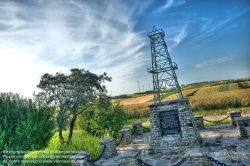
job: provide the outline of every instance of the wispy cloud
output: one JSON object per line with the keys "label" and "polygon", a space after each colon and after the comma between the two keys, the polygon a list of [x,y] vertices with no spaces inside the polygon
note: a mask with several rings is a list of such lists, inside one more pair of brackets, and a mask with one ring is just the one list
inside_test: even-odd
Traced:
{"label": "wispy cloud", "polygon": [[202,26],[201,29],[201,31],[207,30],[209,27],[209,26],[213,20],[210,18],[204,18],[204,16],[201,20],[205,22]]}
{"label": "wispy cloud", "polygon": [[199,68],[207,66],[211,66],[215,65],[229,61],[233,59],[235,59],[235,57],[231,56],[230,57],[226,57],[210,61],[201,63],[196,65],[196,68]]}
{"label": "wispy cloud", "polygon": [[187,35],[187,24],[184,24],[182,28],[180,28],[176,36],[175,36],[170,40],[174,41],[174,45],[172,45],[172,48],[176,47],[178,45],[184,40]]}
{"label": "wispy cloud", "polygon": [[183,0],[166,0],[166,4],[165,2],[164,6],[157,8],[153,13],[154,15],[161,14],[163,12],[168,10],[169,8],[182,5],[187,1]]}
{"label": "wispy cloud", "polygon": [[[129,3],[121,3],[118,1],[106,2],[108,1],[80,1],[76,0],[64,1],[51,1],[45,0],[43,1],[28,1],[34,3],[29,3],[14,1],[0,1],[0,37],[1,49],[0,47],[1,67],[0,74],[2,75],[7,71],[3,68],[9,68],[8,74],[3,75],[7,77],[0,83],[0,87],[6,87],[0,91],[7,90],[8,82],[16,82],[19,80],[12,75],[21,75],[26,79],[30,78],[34,81],[25,81],[25,87],[31,87],[35,88],[38,83],[40,75],[45,72],[54,73],[58,71],[68,72],[70,68],[76,67],[88,69],[93,72],[98,73],[108,72],[109,75],[113,77],[113,81],[110,86],[119,84],[122,85],[122,81],[131,79],[133,74],[138,68],[142,66],[145,60],[142,49],[145,45],[145,39],[141,36],[140,32],[133,32],[135,21],[134,15],[142,13],[150,4],[145,4],[145,6],[138,11]],[[17,92],[30,96],[32,92],[22,91],[24,84],[17,86]],[[13,67],[8,67],[11,63]]]}
{"label": "wispy cloud", "polygon": [[201,27],[201,34],[195,38],[194,37],[194,41],[195,41],[206,38],[212,35],[219,30],[224,27],[224,25],[233,20],[239,17],[248,11],[250,8],[248,8],[244,10],[240,12],[239,11],[236,15],[233,11],[234,14],[228,17],[229,18],[222,19],[218,21],[213,20],[215,19],[209,18],[201,18],[202,22],[203,20],[203,25]]}

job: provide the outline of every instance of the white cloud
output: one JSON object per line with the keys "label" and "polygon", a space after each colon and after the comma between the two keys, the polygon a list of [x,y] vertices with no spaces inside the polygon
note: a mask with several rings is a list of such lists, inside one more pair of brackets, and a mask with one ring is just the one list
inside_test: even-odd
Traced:
{"label": "white cloud", "polygon": [[236,57],[229,56],[231,57],[226,57],[214,60],[206,62],[201,63],[196,65],[196,68],[198,68],[202,67],[215,65],[229,61],[235,58]]}
{"label": "white cloud", "polygon": [[0,71],[1,75],[0,88],[0,92],[10,92],[19,93],[27,97],[31,97],[33,92],[33,91],[37,91],[36,86],[39,82],[39,78],[42,74],[46,72],[50,72],[54,73],[59,71],[66,72],[67,72],[65,68],[52,65],[35,57],[31,54],[27,53],[28,52],[16,51],[11,49],[0,47],[1,52]]}
{"label": "white cloud", "polygon": [[[141,50],[145,45],[144,39],[139,32],[137,33],[133,31],[134,23],[135,23],[132,17],[135,13],[139,14],[148,7],[148,3],[138,11],[129,4],[116,1],[107,3],[103,1],[79,1],[75,0],[67,1],[46,1],[32,1],[31,5],[25,2],[3,1],[0,2],[0,25],[2,29],[0,32],[0,41],[1,45],[0,50],[1,68],[0,73],[5,79],[0,83],[1,91],[15,91],[24,94],[31,94],[36,88],[41,74],[47,72],[52,74],[58,71],[68,72],[70,68],[76,67],[88,69],[93,72],[99,74],[106,71],[113,79],[112,85],[121,85],[123,79],[129,80],[139,67],[143,65],[145,59]],[[118,94],[114,91],[122,87],[111,87],[110,85],[109,89],[113,89],[113,95]],[[24,82],[17,82],[17,80],[24,80]],[[8,67],[8,71],[3,69]]]}

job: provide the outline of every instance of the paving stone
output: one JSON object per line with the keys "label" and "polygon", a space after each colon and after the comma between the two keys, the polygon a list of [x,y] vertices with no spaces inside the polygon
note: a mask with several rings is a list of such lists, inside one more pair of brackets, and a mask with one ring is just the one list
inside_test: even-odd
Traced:
{"label": "paving stone", "polygon": [[[208,147],[208,155],[219,161],[223,163],[230,164],[231,166],[250,165],[250,139],[238,139],[238,135],[237,128],[226,125],[220,125],[222,126],[209,127],[199,132],[203,140],[201,147]],[[142,150],[142,160],[147,163],[153,166],[163,166],[165,161],[170,163],[165,165],[172,165],[179,161],[180,161],[182,154],[178,154],[176,157],[169,155],[159,153],[152,155],[144,155]],[[135,144],[137,144],[137,148],[140,149],[148,148],[147,150],[148,152],[149,147],[144,145],[147,145],[146,140],[146,136],[148,139],[149,133],[145,133],[140,137],[140,141],[134,141]],[[187,161],[180,165],[183,166],[188,166]],[[234,157],[238,157],[238,164]],[[211,163],[215,166],[217,164]],[[237,150],[237,153],[234,151]]]}
{"label": "paving stone", "polygon": [[[212,157],[216,160],[226,164],[230,164],[232,166],[250,166],[250,139],[238,139],[238,133],[237,128],[233,128],[228,125],[219,126],[206,128],[200,132],[203,141],[198,149],[197,154],[200,149],[202,153]],[[171,166],[175,164],[180,161],[181,161],[181,157],[188,157],[183,154],[175,154],[177,155],[169,154],[159,153],[151,155],[149,154],[150,148],[148,144],[149,133],[144,133],[135,137],[134,138],[133,143],[126,145],[121,145],[116,148],[118,155],[110,158],[111,159],[101,159],[94,164],[104,166],[116,166],[121,165],[120,159],[118,156],[122,153],[127,150],[131,150],[136,149],[141,150],[141,158],[144,162],[153,166]],[[193,158],[194,161],[199,161],[199,162],[203,161],[202,156],[196,155],[193,152],[193,155],[198,157]],[[183,166],[190,166],[187,161],[180,165]],[[201,150],[205,148],[206,148],[208,152],[206,152]],[[216,166],[216,164],[212,163],[213,166]],[[204,159],[204,163],[206,162]]]}

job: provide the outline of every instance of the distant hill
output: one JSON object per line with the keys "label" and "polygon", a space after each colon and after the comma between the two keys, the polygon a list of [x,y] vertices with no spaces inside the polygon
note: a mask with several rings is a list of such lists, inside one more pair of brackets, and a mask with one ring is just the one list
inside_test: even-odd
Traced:
{"label": "distant hill", "polygon": [[[242,78],[240,79],[235,79],[214,81],[210,81],[193,83],[181,86],[182,94],[183,92],[184,97],[188,97],[196,95],[212,94],[212,93],[228,91],[236,90],[241,89],[246,89],[250,88],[250,78]],[[145,91],[145,92],[130,94],[125,94],[117,96],[113,96],[112,99],[120,99],[135,98],[144,96],[149,94],[153,94],[153,91]],[[172,93],[173,95],[173,91],[170,89],[165,89],[167,90],[163,91],[164,94],[162,99],[166,99],[167,97],[172,98],[173,98],[173,96],[169,97],[170,96],[165,94],[170,94]]]}
{"label": "distant hill", "polygon": [[[244,79],[229,80],[211,81],[195,83],[184,85],[181,86],[182,92],[184,97],[189,99],[191,107],[193,111],[202,110],[226,109],[231,108],[235,108],[250,107],[250,78],[242,78]],[[138,94],[138,93],[126,95],[130,98],[125,98],[119,99],[118,95],[115,100],[119,100],[121,104],[128,108],[132,111],[138,111],[138,108],[145,110],[149,110],[147,108],[148,105],[153,103],[153,93],[151,90],[150,94],[147,92]],[[177,97],[171,89],[168,89],[163,92],[162,101],[177,99]]]}

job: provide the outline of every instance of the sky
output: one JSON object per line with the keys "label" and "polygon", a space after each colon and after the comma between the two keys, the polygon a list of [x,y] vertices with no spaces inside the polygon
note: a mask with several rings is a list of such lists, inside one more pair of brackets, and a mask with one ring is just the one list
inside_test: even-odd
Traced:
{"label": "sky", "polygon": [[33,92],[40,92],[37,88],[41,75],[45,73],[55,74],[57,72],[69,73],[70,68],[83,68],[97,74],[106,73],[113,78],[111,83],[106,83],[108,94],[113,96],[139,92],[138,80],[140,84],[140,91],[152,90],[153,84],[152,74],[147,73],[147,68],[152,67],[151,60],[150,41],[146,33],[152,31],[153,25],[165,31],[165,39],[172,61],[177,63],[179,67],[176,74],[180,85],[198,82],[250,77],[250,0],[244,0],[145,0],[27,0],[0,0],[0,92],[8,92],[19,93],[25,97],[32,97]]}

